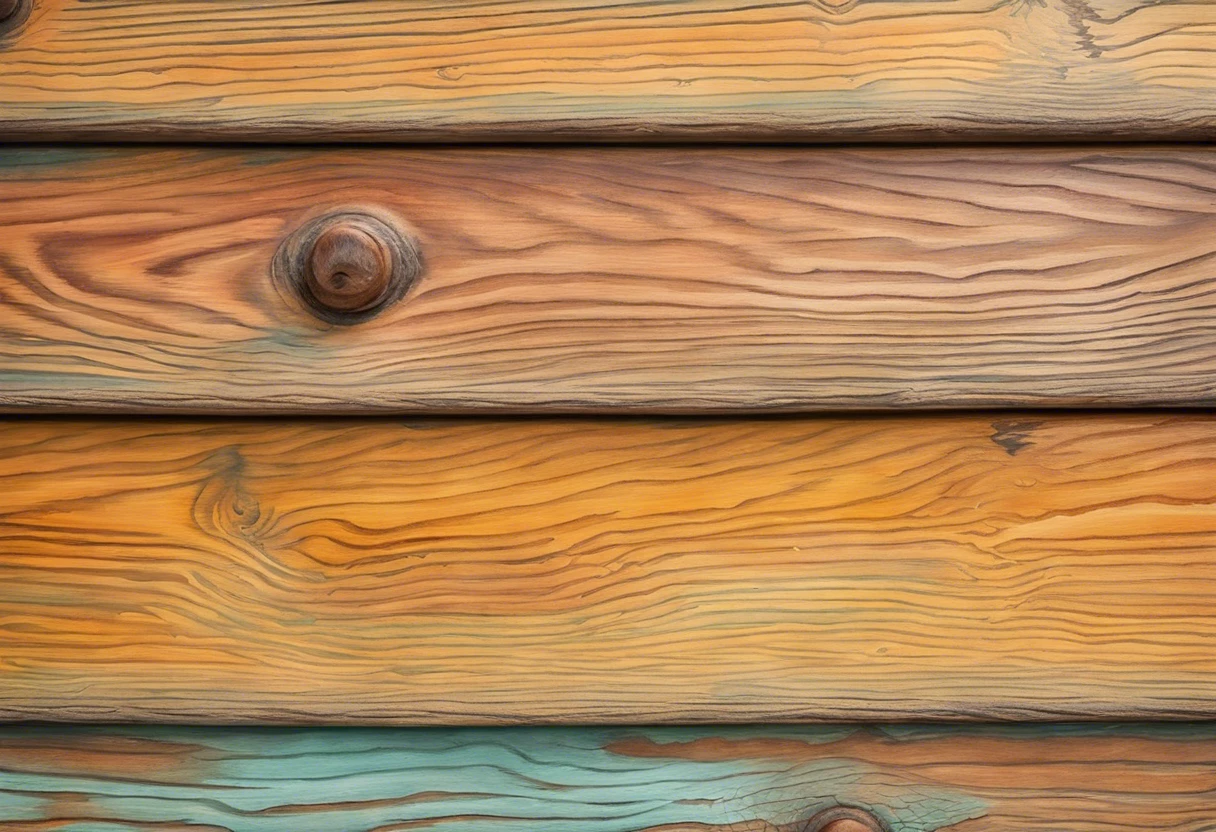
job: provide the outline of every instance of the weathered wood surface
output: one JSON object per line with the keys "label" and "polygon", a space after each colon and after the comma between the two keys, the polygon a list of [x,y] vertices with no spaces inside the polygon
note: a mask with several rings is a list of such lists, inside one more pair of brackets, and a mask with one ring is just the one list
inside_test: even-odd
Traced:
{"label": "weathered wood surface", "polygon": [[1061,830],[1207,832],[1216,798],[1216,730],[1210,725],[1175,725],[955,727],[768,727],[568,729],[400,729],[0,728],[0,829],[65,832],[135,829],[253,832],[381,832],[411,829],[459,832],[797,832],[815,811],[842,803],[869,810],[894,832],[1057,832]]}
{"label": "weathered wood surface", "polygon": [[[830,151],[809,149],[161,150],[2,150],[0,164],[0,406],[9,410],[356,411],[562,410],[731,411],[1032,405],[1208,405],[1216,403],[1216,152],[1206,148],[1024,149]],[[350,205],[379,206],[399,214],[419,235],[426,269],[404,299],[371,321],[348,327],[323,324],[276,292],[268,273],[279,241],[317,212]]]}
{"label": "weathered wood surface", "polygon": [[651,138],[938,140],[1008,138],[1212,138],[1216,127],[1216,5],[1207,0],[957,0],[815,0],[756,3],[749,0],[467,0],[452,2],[246,0],[153,2],[38,0],[28,20],[0,42],[0,132],[18,138],[458,139]]}
{"label": "weathered wood surface", "polygon": [[1208,416],[1111,416],[953,417],[668,422],[551,420],[420,422],[13,421],[0,435],[0,719],[435,723],[959,719],[1216,717],[1216,420]]}

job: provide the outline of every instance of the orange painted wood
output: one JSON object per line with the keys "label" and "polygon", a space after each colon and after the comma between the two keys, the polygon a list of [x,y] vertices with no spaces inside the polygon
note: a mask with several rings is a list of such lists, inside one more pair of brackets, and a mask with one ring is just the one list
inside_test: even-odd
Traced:
{"label": "orange painted wood", "polygon": [[1216,728],[1195,723],[1175,725],[861,726],[713,726],[685,728],[318,729],[0,726],[0,829],[39,832],[97,828],[225,832],[375,832],[415,828],[447,832],[809,832],[807,820],[848,805],[892,832],[1056,832],[1063,830],[1207,832],[1216,798]]}
{"label": "orange painted wood", "polygon": [[885,3],[868,0],[603,0],[575,3],[564,0],[355,0],[338,4],[270,0],[142,2],[38,0],[26,20],[0,41],[0,129],[6,136],[41,140],[71,138],[409,139],[486,140],[580,138],[634,140],[638,138],[944,140],[1007,138],[1212,138],[1216,120],[1216,6],[1205,0],[964,0]]}
{"label": "orange painted wood", "polygon": [[[1216,402],[1216,152],[1201,147],[818,150],[805,148],[300,150],[1,149],[0,176],[0,409],[251,412],[460,411],[788,411],[930,407],[1207,405]],[[417,239],[423,268],[402,299],[369,321],[345,327],[319,320],[270,279],[277,248],[313,218],[352,207],[390,212]]]}
{"label": "orange painted wood", "polygon": [[1207,415],[953,416],[856,420],[802,419],[667,421],[9,421],[0,434],[0,719],[432,723],[1115,718],[1216,717],[1216,478],[1216,420]]}

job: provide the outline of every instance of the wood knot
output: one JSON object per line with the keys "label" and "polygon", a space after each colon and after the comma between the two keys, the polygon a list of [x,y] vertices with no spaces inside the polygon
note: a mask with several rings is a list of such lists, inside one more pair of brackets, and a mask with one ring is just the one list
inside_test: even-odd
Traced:
{"label": "wood knot", "polygon": [[334,324],[353,324],[371,318],[403,296],[421,272],[422,264],[417,243],[386,216],[358,210],[343,210],[329,213],[304,224],[284,240],[275,256],[271,275],[281,290],[300,300],[313,316]]}
{"label": "wood knot", "polygon": [[32,5],[31,0],[0,0],[0,37],[10,32],[19,26],[29,17]]}
{"label": "wood knot", "polygon": [[1032,438],[1034,432],[1042,426],[1042,422],[1034,421],[997,421],[992,423],[993,433],[990,438],[996,444],[1005,450],[1009,456],[1015,456],[1024,449],[1034,445]]}
{"label": "wood knot", "polygon": [[834,15],[842,15],[852,10],[859,4],[860,0],[808,0],[810,4],[824,12]]}
{"label": "wood knot", "polygon": [[235,544],[257,544],[272,519],[262,508],[258,500],[244,488],[245,460],[237,448],[228,448],[216,452],[207,458],[203,466],[208,473],[192,505],[192,516],[197,527],[211,537]]}
{"label": "wood knot", "polygon": [[314,298],[329,308],[349,312],[357,312],[377,303],[387,290],[392,276],[392,255],[387,245],[376,236],[353,221],[345,220],[323,231],[314,242],[305,279]]}
{"label": "wood knot", "polygon": [[888,832],[887,828],[877,817],[866,811],[852,807],[837,806],[818,813],[810,819],[803,828],[803,832]]}

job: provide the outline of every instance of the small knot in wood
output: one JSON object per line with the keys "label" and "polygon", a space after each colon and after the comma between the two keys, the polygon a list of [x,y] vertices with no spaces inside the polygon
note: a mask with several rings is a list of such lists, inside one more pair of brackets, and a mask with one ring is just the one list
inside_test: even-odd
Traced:
{"label": "small knot in wood", "polygon": [[820,812],[811,818],[803,828],[803,832],[888,832],[887,828],[880,820],[870,813],[853,807],[838,806]]}
{"label": "small knot in wood", "polygon": [[31,9],[31,0],[0,0],[0,36],[3,36],[16,28],[29,17]]}
{"label": "small knot in wood", "polygon": [[276,255],[272,274],[280,288],[299,299],[313,315],[329,323],[352,324],[371,318],[402,297],[422,271],[422,264],[417,242],[381,215],[357,210],[343,210],[330,213],[304,224],[285,239]]}

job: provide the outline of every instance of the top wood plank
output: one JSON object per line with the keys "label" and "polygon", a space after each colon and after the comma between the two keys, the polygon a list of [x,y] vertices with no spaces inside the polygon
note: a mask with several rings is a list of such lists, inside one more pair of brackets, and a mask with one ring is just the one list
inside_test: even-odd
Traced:
{"label": "top wood plank", "polygon": [[0,133],[9,138],[105,138],[379,139],[662,138],[923,140],[1019,138],[1212,138],[1216,124],[1216,3],[1163,0],[795,0],[756,3],[749,0],[416,0],[160,2],[38,0],[18,27],[0,39]]}

